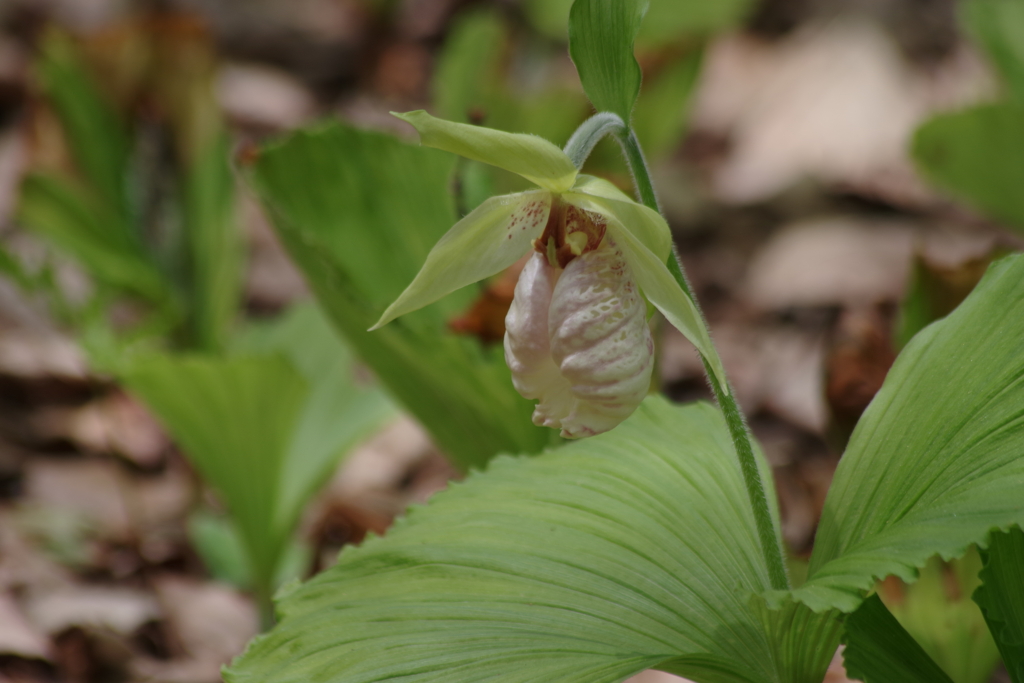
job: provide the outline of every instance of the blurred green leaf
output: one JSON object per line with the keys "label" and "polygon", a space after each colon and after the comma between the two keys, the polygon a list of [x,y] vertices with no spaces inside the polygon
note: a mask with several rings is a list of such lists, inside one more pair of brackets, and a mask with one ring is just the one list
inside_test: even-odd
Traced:
{"label": "blurred green leaf", "polygon": [[436,242],[456,221],[448,188],[455,159],[452,155],[402,143],[388,136],[333,124],[311,131],[301,131],[264,150],[250,175],[281,236],[330,318],[393,394],[423,423],[444,450],[464,468],[481,465],[498,452],[537,452],[553,440],[552,432],[531,424],[532,404],[515,393],[500,348],[482,348],[478,341],[447,332],[447,320],[470,305],[475,289],[463,289],[426,308],[403,317],[374,332],[366,332],[412,280]]}
{"label": "blurred green leaf", "polygon": [[936,664],[887,609],[876,594],[863,601],[845,621],[845,637],[844,663],[848,677],[868,683],[953,683],[952,679]]}
{"label": "blurred green leaf", "polygon": [[89,183],[94,186],[109,209],[115,211],[116,223],[106,226],[108,230],[129,229],[126,192],[127,172],[131,150],[131,139],[127,125],[105,101],[95,86],[95,79],[83,66],[83,59],[69,36],[57,30],[50,30],[45,33],[41,46],[41,57],[37,64],[37,69],[44,91],[59,117],[80,170]]}
{"label": "blurred green leaf", "polygon": [[936,116],[921,126],[913,137],[912,152],[917,165],[927,179],[961,199],[1020,230],[1024,230],[1024,194],[1019,189],[1024,186],[1024,105],[1000,103],[977,106],[962,111]]}
{"label": "blurred green leaf", "polygon": [[234,519],[248,555],[255,581],[264,594],[269,591],[304,503],[329,474],[343,454],[394,412],[377,388],[360,388],[353,377],[351,358],[314,308],[299,308],[269,328],[253,331],[232,357],[142,354],[121,368],[122,378],[131,391],[140,396],[169,430],[207,481],[222,497]]}
{"label": "blurred green leaf", "polygon": [[123,225],[123,218],[87,191],[69,180],[53,174],[37,172],[28,174],[22,183],[16,217],[20,223],[45,237],[57,247],[76,259],[98,282],[120,290],[132,293],[157,306],[172,307],[176,305],[175,296],[168,283],[141,246]]}
{"label": "blurred green leaf", "polygon": [[967,26],[975,38],[979,41],[1002,76],[1011,99],[1020,102],[1024,101],[1024,0],[969,0],[963,6]]}
{"label": "blurred green leaf", "polygon": [[[253,589],[254,583],[248,553],[235,525],[229,517],[218,516],[206,511],[199,511],[190,516],[188,523],[188,533],[190,542],[213,578],[244,590]],[[277,571],[271,585],[274,590],[290,581],[303,578],[309,570],[312,553],[311,548],[297,539],[293,539],[287,545],[278,563]]]}
{"label": "blurred green leaf", "polygon": [[993,532],[990,544],[984,555],[985,564],[980,576],[983,585],[975,592],[974,599],[981,608],[1001,654],[1006,668],[1013,683],[1024,683],[1024,572],[1024,534],[1018,526],[1006,532]]}
{"label": "blurred green leaf", "polygon": [[648,158],[657,159],[674,151],[682,137],[688,117],[687,106],[702,65],[702,50],[693,48],[676,61],[668,65],[645,83],[635,107],[633,118],[633,128]]}
{"label": "blurred green leaf", "polygon": [[356,377],[355,358],[318,307],[307,304],[293,307],[280,321],[251,326],[236,343],[236,353],[284,353],[313,389],[285,456],[281,478],[278,484],[279,502],[277,524],[286,527],[294,526],[296,513],[336,467],[340,454],[371,434],[396,413],[396,407],[380,388]]}
{"label": "blurred green leaf", "polygon": [[309,394],[309,386],[299,372],[283,356],[181,357],[154,354],[138,358],[121,374],[126,385],[147,404],[181,446],[207,482],[219,493],[236,521],[257,583],[267,592],[290,530],[275,523],[279,515],[279,482],[284,472],[284,456]]}
{"label": "blurred green leaf", "polygon": [[912,337],[929,324],[947,315],[955,309],[981,279],[986,269],[997,253],[988,253],[953,267],[944,267],[930,263],[921,253],[914,256],[908,289],[901,306],[895,339],[896,348],[900,349],[908,343]]}
{"label": "blurred green leaf", "polygon": [[[650,7],[637,39],[638,45],[645,49],[657,49],[690,38],[703,36],[732,27],[742,20],[752,4],[752,0],[716,0],[712,2],[697,0],[650,0]],[[523,8],[534,27],[552,38],[564,40],[566,36],[572,0],[526,0]]]}
{"label": "blurred green leaf", "polygon": [[641,28],[637,41],[640,46],[646,49],[653,49],[679,44],[683,39],[705,36],[731,28],[742,21],[753,4],[753,0],[716,0],[712,2],[697,0],[650,0],[650,8]]}
{"label": "blurred green leaf", "polygon": [[196,347],[201,350],[215,351],[225,347],[239,306],[242,283],[243,252],[234,212],[234,175],[229,165],[230,142],[227,133],[221,132],[206,149],[201,150],[194,163],[182,170],[182,214],[190,248],[191,278],[191,306]]}
{"label": "blurred green leaf", "polygon": [[984,544],[990,529],[1024,522],[1021,493],[1024,488],[1024,346],[1024,255],[997,260],[967,299],[951,314],[916,334],[897,359],[884,384],[860,420],[838,468],[826,500],[806,583],[792,594],[814,609],[838,608],[848,612],[856,609],[877,578],[894,575],[910,583],[932,555],[950,558],[962,556],[971,544]]}
{"label": "blurred green leaf", "polygon": [[608,111],[616,114],[629,126],[633,108],[639,94],[642,77],[641,69],[634,55],[634,43],[648,5],[647,0],[575,0],[570,11],[569,22],[569,52],[576,67],[583,87],[593,105],[598,112]]}
{"label": "blurred green leaf", "polygon": [[891,613],[929,656],[957,683],[987,683],[1000,657],[980,609],[969,597],[979,584],[978,573],[981,568],[981,557],[973,546],[965,556],[947,563],[934,556],[919,572],[918,580],[908,586],[893,578],[879,585],[879,595]]}
{"label": "blurred green leaf", "polygon": [[253,569],[250,565],[250,559],[245,546],[237,530],[229,518],[214,515],[206,511],[199,511],[190,516],[188,522],[188,534],[190,543],[213,578],[245,590],[253,588]]}
{"label": "blurred green leaf", "polygon": [[[618,681],[651,667],[707,682],[819,683],[838,643],[839,622],[796,605],[772,614],[750,596],[770,584],[758,550],[756,528],[724,421],[716,409],[704,403],[680,408],[652,396],[618,429],[534,458],[497,458],[486,473],[475,473],[412,512],[382,537],[342,552],[338,564],[282,598],[277,605],[281,623],[270,634],[254,642],[226,675],[228,681],[442,681],[449,683],[552,681],[588,683]],[[791,638],[775,638],[787,628]]]}
{"label": "blurred green leaf", "polygon": [[458,122],[469,122],[469,113],[476,108],[486,111],[490,90],[494,88],[498,62],[505,40],[505,29],[499,16],[489,11],[476,11],[460,17],[453,27],[439,56],[433,82],[434,103],[439,116],[445,119]]}

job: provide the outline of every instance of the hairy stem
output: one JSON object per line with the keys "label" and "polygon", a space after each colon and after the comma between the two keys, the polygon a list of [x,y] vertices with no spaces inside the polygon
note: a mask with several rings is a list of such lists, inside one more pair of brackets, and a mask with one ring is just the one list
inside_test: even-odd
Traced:
{"label": "hairy stem", "polygon": [[609,112],[603,112],[594,115],[578,127],[564,147],[564,151],[578,170],[581,168],[595,146],[602,138],[611,133],[617,134],[626,129],[622,120],[617,114]]}
{"label": "hairy stem", "polygon": [[[765,485],[755,455],[752,441],[734,393],[721,385],[707,358],[701,355],[709,382],[725,418],[740,463],[743,479],[754,514],[761,550],[769,572],[770,583],[773,589],[788,589],[789,585],[782,548],[772,517]],[[642,150],[634,133],[623,128],[614,130],[631,170],[639,200],[648,208],[661,212]],[[678,257],[674,249],[667,266],[680,287],[693,301],[699,313],[699,304],[693,294]]]}

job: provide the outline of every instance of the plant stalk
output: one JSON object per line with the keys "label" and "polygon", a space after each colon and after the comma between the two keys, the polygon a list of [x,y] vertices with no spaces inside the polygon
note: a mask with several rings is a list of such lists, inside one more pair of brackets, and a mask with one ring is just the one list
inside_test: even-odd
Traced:
{"label": "plant stalk", "polygon": [[609,112],[603,112],[594,115],[581,124],[565,145],[564,151],[578,170],[581,168],[598,142],[607,135],[612,133],[617,134],[626,129],[619,115]]}
{"label": "plant stalk", "polygon": [[[768,568],[771,587],[777,590],[789,589],[789,584],[782,547],[773,522],[765,486],[754,453],[753,443],[733,391],[724,391],[707,358],[702,355],[702,360],[711,387],[725,418],[739,461],[744,482],[754,515],[762,554]],[[635,134],[623,126],[614,130],[631,170],[638,197],[642,204],[660,213],[658,202],[643,153]],[[703,314],[687,280],[674,247],[668,263],[669,270],[680,287],[692,300],[703,319]],[[713,354],[718,352],[712,347]]]}

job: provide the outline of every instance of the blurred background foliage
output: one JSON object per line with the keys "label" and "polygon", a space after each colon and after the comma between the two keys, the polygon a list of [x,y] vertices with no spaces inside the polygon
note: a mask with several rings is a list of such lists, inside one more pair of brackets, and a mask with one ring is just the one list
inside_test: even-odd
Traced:
{"label": "blurred background foliage", "polygon": [[[128,654],[112,655],[87,618],[45,622],[37,605],[57,585],[25,572],[0,583],[0,619],[10,610],[37,640],[0,641],[32,680],[86,680],[101,668],[125,679],[172,676],[167,667],[189,661],[201,672],[174,680],[209,680],[255,628],[253,615],[239,607],[235,644],[200,646],[173,607],[180,586],[161,577],[216,578],[255,594],[267,624],[269,595],[282,582],[329,565],[338,547],[384,529],[407,506],[503,452],[536,453],[560,440],[529,422],[532,406],[513,392],[499,342],[517,274],[515,269],[369,334],[366,330],[413,276],[435,239],[488,196],[527,188],[518,176],[416,146],[409,129],[386,113],[426,107],[443,118],[543,136],[561,146],[591,111],[565,47],[570,0],[165,0],[8,0],[0,4],[0,499],[0,527],[49,565],[74,568],[60,589],[131,584],[139,619],[114,638]],[[652,1],[636,47],[644,78],[634,117],[668,220],[755,433],[774,467],[794,567],[809,553],[824,492],[846,440],[900,348],[920,329],[956,308],[995,257],[1022,248],[1024,198],[1024,3],[1019,0],[900,0],[887,3],[817,0]],[[986,681],[996,656],[971,595],[978,563],[970,557],[948,566],[936,560],[915,586],[879,589],[897,618],[958,681]],[[89,495],[52,493],[54,479],[82,477],[77,466],[120,482],[102,498],[128,501],[154,482],[174,482],[178,503],[156,523],[144,514],[113,527]],[[687,343],[666,328],[659,335],[659,386],[674,401],[708,397],[701,369]],[[631,192],[632,182],[613,141],[603,141],[584,167]],[[62,642],[78,643],[84,675]],[[0,532],[0,568],[13,551]],[[955,623],[931,616],[953,605]]]}

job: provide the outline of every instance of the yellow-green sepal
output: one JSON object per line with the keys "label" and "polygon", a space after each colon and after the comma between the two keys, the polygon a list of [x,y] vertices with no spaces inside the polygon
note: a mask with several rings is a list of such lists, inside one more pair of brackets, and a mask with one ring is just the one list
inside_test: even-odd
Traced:
{"label": "yellow-green sepal", "polygon": [[566,201],[608,217],[613,216],[642,243],[663,262],[668,258],[671,252],[672,238],[670,229],[663,217],[657,212],[636,202],[607,180],[581,174],[571,191],[565,194]]}
{"label": "yellow-green sepal", "polygon": [[441,238],[428,255],[425,263],[413,281],[370,330],[377,329],[398,317],[428,305],[460,288],[494,275],[510,266],[531,249],[532,242],[540,236],[546,224],[551,204],[551,193],[536,190],[490,198],[456,224]]}
{"label": "yellow-green sepal", "polygon": [[495,166],[517,174],[551,192],[563,192],[571,188],[577,177],[577,170],[567,155],[551,142],[534,135],[510,133],[479,126],[451,122],[433,117],[424,110],[392,114],[415,127],[421,137],[422,144]]}
{"label": "yellow-green sepal", "polygon": [[728,382],[720,359],[711,341],[707,327],[694,302],[680,287],[669,271],[664,260],[655,255],[637,236],[613,217],[608,223],[607,232],[619,245],[637,283],[644,295],[697,349],[708,362],[719,381],[724,391],[728,392]]}

